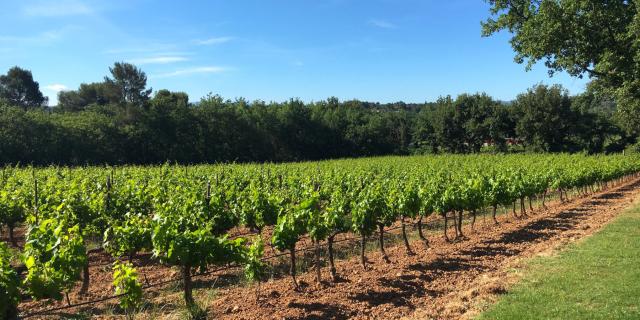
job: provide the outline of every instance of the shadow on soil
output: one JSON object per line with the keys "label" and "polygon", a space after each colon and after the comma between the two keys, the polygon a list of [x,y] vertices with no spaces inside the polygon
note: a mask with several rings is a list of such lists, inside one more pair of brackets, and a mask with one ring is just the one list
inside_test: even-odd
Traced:
{"label": "shadow on soil", "polygon": [[305,317],[289,318],[286,319],[349,319],[352,315],[349,313],[340,306],[333,305],[324,303],[303,303],[293,302],[288,305],[289,308],[299,309],[301,314],[305,314]]}
{"label": "shadow on soil", "polygon": [[[431,298],[440,297],[456,289],[456,284],[452,283],[446,291],[429,288],[434,279],[440,276],[452,273],[467,272],[478,274],[497,265],[478,262],[489,260],[500,260],[520,254],[525,247],[547,240],[563,232],[574,229],[582,221],[588,218],[591,212],[600,209],[594,207],[605,206],[612,200],[623,198],[627,192],[640,186],[640,181],[608,193],[599,195],[583,203],[581,207],[564,210],[557,214],[531,222],[515,230],[502,234],[499,238],[482,240],[469,248],[461,249],[454,255],[441,256],[431,260],[414,263],[408,266],[408,270],[418,272],[418,275],[402,275],[391,278],[383,277],[377,280],[383,289],[369,290],[349,296],[350,300],[354,302],[363,302],[371,306],[389,305],[391,307],[407,307],[411,309],[415,307],[411,302],[411,298]],[[339,303],[299,302],[292,301],[286,307],[298,310],[301,316],[289,319],[346,319],[359,315],[358,311]],[[194,282],[195,288],[217,287],[236,284],[242,280],[238,275],[228,274],[214,279],[199,279]],[[308,253],[301,254],[303,261],[310,257]],[[286,277],[285,271],[273,278]],[[468,281],[461,277],[457,277],[455,281]],[[91,309],[87,308],[81,311],[95,311],[95,308]],[[518,244],[518,248],[514,248],[513,244]],[[530,216],[536,219],[535,213]],[[274,269],[282,266],[277,265]]]}
{"label": "shadow on soil", "polygon": [[360,302],[365,302],[371,306],[377,306],[385,304],[389,304],[395,307],[401,307],[405,306],[410,308],[414,308],[409,299],[417,297],[435,297],[441,294],[440,292],[427,289],[424,285],[424,281],[420,277],[410,276],[402,276],[397,278],[391,279],[384,277],[378,280],[382,286],[389,290],[370,290],[351,296],[351,299]]}
{"label": "shadow on soil", "polygon": [[[416,263],[409,266],[409,270],[420,272],[419,281],[401,278],[390,281],[386,279],[389,290],[382,292],[367,292],[352,298],[357,301],[366,301],[373,305],[391,302],[394,306],[401,305],[404,298],[411,296],[440,296],[447,292],[428,291],[428,284],[425,289],[425,283],[443,274],[465,271],[472,271],[472,273],[480,273],[486,270],[487,266],[473,261],[502,259],[520,254],[523,250],[512,248],[511,244],[533,244],[548,240],[559,234],[576,228],[579,223],[588,218],[590,212],[599,209],[590,207],[607,205],[612,200],[623,198],[627,192],[637,187],[640,183],[635,183],[614,192],[597,196],[593,200],[583,203],[587,206],[563,211],[553,216],[534,221],[518,229],[504,234],[497,239],[487,239],[470,248],[459,251],[457,255],[440,257],[434,260]],[[450,290],[456,290],[453,283]]]}

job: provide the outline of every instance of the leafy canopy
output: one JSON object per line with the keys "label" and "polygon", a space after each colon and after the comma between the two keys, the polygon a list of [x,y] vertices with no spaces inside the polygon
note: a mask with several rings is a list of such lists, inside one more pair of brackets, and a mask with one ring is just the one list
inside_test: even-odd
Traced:
{"label": "leafy canopy", "polygon": [[121,98],[121,102],[137,104],[141,104],[149,100],[152,89],[146,89],[147,79],[146,73],[132,64],[121,62],[116,62],[113,67],[109,68],[112,77],[105,77],[105,83],[114,85],[120,90]]}
{"label": "leafy canopy", "polygon": [[43,95],[39,88],[39,83],[34,80],[31,71],[22,69],[16,66],[9,70],[6,75],[0,75],[0,101],[4,101],[11,105],[20,106],[26,109],[38,107],[45,105],[48,99]]}
{"label": "leafy canopy", "polygon": [[604,92],[615,93],[618,99],[620,112],[627,115],[625,125],[628,131],[638,133],[640,97],[640,18],[635,1],[625,0],[595,1],[591,0],[489,0],[491,17],[483,22],[483,36],[489,36],[504,30],[508,31],[513,35],[510,42],[516,53],[515,62],[526,63],[527,69],[542,60],[552,76],[555,72],[564,71],[575,77],[587,76],[593,79],[595,84]]}

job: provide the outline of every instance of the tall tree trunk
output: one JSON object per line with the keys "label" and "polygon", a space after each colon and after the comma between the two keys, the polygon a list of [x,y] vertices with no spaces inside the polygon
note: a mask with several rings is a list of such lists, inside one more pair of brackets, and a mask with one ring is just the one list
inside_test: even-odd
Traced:
{"label": "tall tree trunk", "polygon": [[405,217],[403,216],[401,216],[402,232],[402,234],[404,242],[406,249],[408,255],[414,255],[409,243],[406,232]]}
{"label": "tall tree trunk", "polygon": [[533,210],[532,202],[532,198],[530,195],[528,198],[529,202],[528,200],[529,204],[529,208],[530,212],[533,212],[534,208]]}
{"label": "tall tree trunk", "polygon": [[542,203],[542,207],[545,209],[547,209],[547,207],[545,203],[546,199],[547,191],[545,190],[543,194]]}
{"label": "tall tree trunk", "polygon": [[512,212],[514,217],[514,219],[518,219],[519,218],[516,212],[516,202],[518,202],[514,200],[513,203],[513,208]]}
{"label": "tall tree trunk", "polygon": [[337,278],[337,273],[334,262],[333,247],[333,245],[334,239],[336,235],[335,233],[331,235],[330,235],[327,240],[328,244],[328,254],[330,269],[331,276],[333,282],[336,282]]}
{"label": "tall tree trunk", "polygon": [[195,303],[192,293],[192,287],[191,268],[190,264],[186,264],[182,266],[183,287],[185,304],[188,308],[192,307]]}
{"label": "tall tree trunk", "polygon": [[390,261],[385,251],[384,246],[384,225],[380,224],[378,224],[379,234],[379,248],[384,260],[385,260],[386,263],[390,263]]}
{"label": "tall tree trunk", "polygon": [[524,201],[524,197],[521,197],[520,200],[520,206],[521,216],[526,217],[527,217],[525,205]]}
{"label": "tall tree trunk", "polygon": [[295,290],[298,291],[299,287],[296,278],[296,262],[295,243],[290,249],[290,275],[291,275]]}
{"label": "tall tree trunk", "polygon": [[362,233],[361,238],[361,263],[364,270],[367,270],[366,263],[365,251],[366,243],[366,237],[364,233]]}
{"label": "tall tree trunk", "polygon": [[562,188],[559,188],[560,202],[563,203],[564,203],[565,200],[564,199],[562,191]]}

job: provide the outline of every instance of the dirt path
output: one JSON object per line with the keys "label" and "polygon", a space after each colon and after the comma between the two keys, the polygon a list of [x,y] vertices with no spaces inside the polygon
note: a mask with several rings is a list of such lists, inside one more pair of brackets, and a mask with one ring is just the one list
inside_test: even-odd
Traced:
{"label": "dirt path", "polygon": [[[371,253],[367,256],[372,264],[370,270],[363,272],[356,258],[338,262],[338,271],[345,279],[339,283],[324,283],[320,289],[313,282],[313,273],[302,275],[302,281],[310,284],[301,292],[292,291],[290,280],[286,278],[264,284],[261,291],[267,296],[257,303],[252,289],[242,288],[223,290],[219,292],[220,299],[214,300],[207,308],[212,318],[233,319],[394,319],[398,318],[417,319],[456,319],[473,315],[479,302],[503,291],[514,280],[508,271],[521,260],[586,236],[596,231],[626,208],[639,194],[639,180],[604,192],[556,206],[546,211],[538,211],[527,220],[503,221],[499,226],[489,225],[477,227],[475,233],[466,228],[467,240],[455,243],[446,243],[441,236],[430,239],[432,248],[427,251],[421,242],[413,242],[417,256],[407,256],[402,245],[387,249],[393,263],[386,264],[378,253]],[[322,277],[329,279],[326,269]]]}

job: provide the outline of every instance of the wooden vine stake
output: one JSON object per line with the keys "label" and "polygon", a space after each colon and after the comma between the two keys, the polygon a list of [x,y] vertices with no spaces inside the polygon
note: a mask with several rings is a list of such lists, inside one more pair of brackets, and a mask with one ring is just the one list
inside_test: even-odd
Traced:
{"label": "wooden vine stake", "polygon": [[38,188],[38,183],[35,172],[35,169],[32,168],[32,175],[34,182],[34,211],[35,223],[38,224],[39,220],[39,216],[38,201],[39,197]]}

